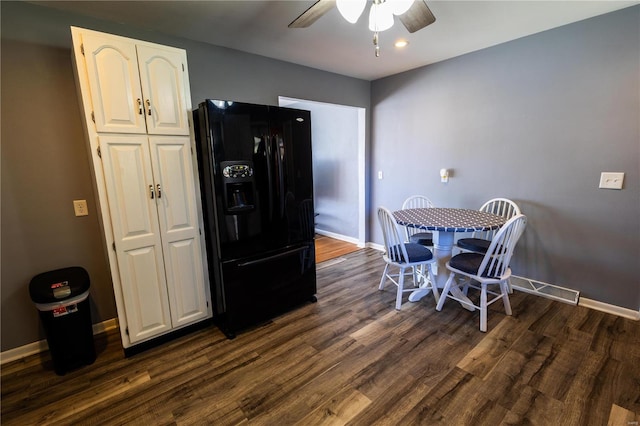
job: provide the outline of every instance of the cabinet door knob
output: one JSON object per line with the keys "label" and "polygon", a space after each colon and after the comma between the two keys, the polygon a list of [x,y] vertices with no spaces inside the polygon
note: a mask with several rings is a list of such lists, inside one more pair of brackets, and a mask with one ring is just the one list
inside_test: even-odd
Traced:
{"label": "cabinet door knob", "polygon": [[150,197],[152,199],[154,199],[154,190],[153,185],[149,185]]}
{"label": "cabinet door knob", "polygon": [[147,99],[146,102],[148,114],[150,117],[152,114],[151,107],[149,99]]}
{"label": "cabinet door knob", "polygon": [[157,184],[157,194],[158,198],[161,198],[161,185],[159,184]]}
{"label": "cabinet door knob", "polygon": [[137,99],[137,100],[139,112],[139,115],[143,115],[143,109],[142,102],[140,98]]}

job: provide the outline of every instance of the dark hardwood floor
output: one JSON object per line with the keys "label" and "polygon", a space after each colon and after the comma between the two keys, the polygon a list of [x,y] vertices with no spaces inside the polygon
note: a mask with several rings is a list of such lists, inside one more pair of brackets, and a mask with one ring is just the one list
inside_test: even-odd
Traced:
{"label": "dark hardwood floor", "polygon": [[640,418],[640,322],[517,292],[512,295],[513,316],[505,316],[498,303],[490,307],[487,334],[478,330],[478,312],[469,312],[450,300],[439,313],[431,295],[416,303],[405,302],[401,311],[394,311],[395,289],[376,290],[384,264],[379,251],[364,249],[341,256],[346,260],[318,267],[318,300],[228,340],[213,326],[125,359],[117,332],[109,332],[95,338],[99,356],[94,364],[60,377],[54,374],[46,353],[2,366],[2,425],[65,424],[161,425],[165,424],[264,425],[318,424],[383,425],[443,424],[448,425],[637,425]]}

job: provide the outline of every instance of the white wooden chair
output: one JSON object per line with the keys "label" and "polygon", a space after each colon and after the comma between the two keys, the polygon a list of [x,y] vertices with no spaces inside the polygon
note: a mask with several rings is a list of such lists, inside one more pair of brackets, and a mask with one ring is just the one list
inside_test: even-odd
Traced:
{"label": "white wooden chair", "polygon": [[[401,238],[398,226],[390,211],[382,206],[378,210],[378,217],[383,234],[385,249],[383,258],[386,263],[378,290],[383,290],[388,279],[397,286],[395,310],[401,310],[403,292],[414,291],[421,283],[433,291],[436,303],[439,298],[438,288],[431,283],[435,283],[431,267],[436,261],[431,250],[417,243],[406,242]],[[405,276],[413,276],[413,288],[404,289]],[[390,267],[398,268],[398,274],[391,273]]]}
{"label": "white wooden chair", "polygon": [[[426,231],[411,227],[405,227],[407,241],[429,247],[433,247],[433,236],[431,232]],[[402,205],[402,209],[419,208],[432,208],[434,206],[431,200],[425,196],[421,195],[414,195],[407,198]]]}
{"label": "white wooden chair", "polygon": [[[456,245],[461,251],[465,251],[479,253],[485,253],[490,245],[491,241],[497,230],[490,230],[486,231],[478,231],[473,233],[470,238],[461,238],[457,240]],[[515,202],[505,198],[494,198],[483,204],[479,210],[485,212],[492,213],[503,217],[507,220],[521,213],[520,209]]]}
{"label": "white wooden chair", "polygon": [[[437,304],[436,310],[441,311],[445,300],[449,298],[468,305],[469,299],[463,300],[452,295],[450,291],[451,287],[461,285],[455,280],[456,276],[466,277],[463,294],[467,294],[468,287],[480,290],[480,299],[478,304],[473,307],[480,310],[480,330],[485,333],[487,329],[487,307],[496,301],[502,299],[507,316],[512,314],[509,297],[508,281],[511,275],[509,264],[516,244],[525,229],[527,220],[526,216],[520,214],[508,220],[498,231],[493,238],[485,254],[466,252],[454,255],[445,266],[451,271],[443,289],[442,294]],[[500,292],[488,290],[487,286],[497,285]],[[489,301],[488,296],[493,296]]]}

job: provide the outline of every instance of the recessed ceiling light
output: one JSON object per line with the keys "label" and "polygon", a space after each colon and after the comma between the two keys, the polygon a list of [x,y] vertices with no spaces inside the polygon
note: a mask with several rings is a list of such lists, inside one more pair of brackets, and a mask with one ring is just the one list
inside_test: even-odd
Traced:
{"label": "recessed ceiling light", "polygon": [[407,46],[410,43],[406,40],[399,40],[395,42],[395,47],[399,48],[403,48]]}

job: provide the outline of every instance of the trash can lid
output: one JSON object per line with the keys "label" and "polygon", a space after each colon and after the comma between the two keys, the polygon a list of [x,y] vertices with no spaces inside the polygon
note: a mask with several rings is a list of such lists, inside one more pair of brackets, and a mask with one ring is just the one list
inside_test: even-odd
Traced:
{"label": "trash can lid", "polygon": [[55,270],[39,274],[32,278],[29,285],[29,291],[32,301],[36,303],[50,303],[71,298],[87,291],[90,285],[90,280],[87,272],[83,267],[74,266]]}

